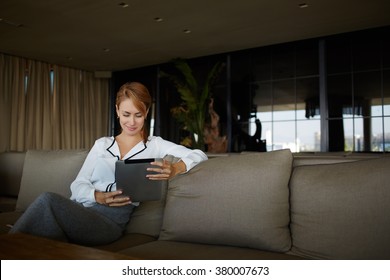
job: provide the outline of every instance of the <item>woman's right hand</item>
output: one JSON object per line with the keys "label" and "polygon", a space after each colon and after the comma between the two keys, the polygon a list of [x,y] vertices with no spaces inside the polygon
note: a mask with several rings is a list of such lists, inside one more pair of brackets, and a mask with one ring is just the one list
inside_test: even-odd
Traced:
{"label": "woman's right hand", "polygon": [[113,207],[118,207],[127,205],[132,203],[132,202],[128,196],[124,196],[122,195],[122,191],[118,190],[119,191],[105,192],[95,191],[95,199],[97,203],[108,206]]}

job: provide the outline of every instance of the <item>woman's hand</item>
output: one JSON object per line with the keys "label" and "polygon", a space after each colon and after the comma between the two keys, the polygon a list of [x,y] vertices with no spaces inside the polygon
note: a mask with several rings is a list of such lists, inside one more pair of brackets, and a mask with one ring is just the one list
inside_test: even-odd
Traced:
{"label": "woman's hand", "polygon": [[152,171],[157,173],[154,173],[148,174],[145,176],[151,180],[168,180],[174,177],[179,174],[184,173],[186,170],[186,166],[184,162],[183,161],[179,161],[176,163],[172,164],[169,162],[165,160],[161,161],[155,161],[150,164],[154,166],[154,167],[147,168],[147,171]]}
{"label": "woman's hand", "polygon": [[95,199],[97,203],[108,206],[113,207],[118,207],[127,205],[131,203],[130,197],[122,195],[122,191],[118,190],[119,191],[107,192],[103,192],[95,191]]}

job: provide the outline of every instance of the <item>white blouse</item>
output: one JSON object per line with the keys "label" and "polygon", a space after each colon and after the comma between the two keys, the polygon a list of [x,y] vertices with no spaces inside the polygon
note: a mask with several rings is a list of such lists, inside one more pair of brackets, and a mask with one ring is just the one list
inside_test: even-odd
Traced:
{"label": "white blouse", "polygon": [[[114,137],[104,137],[95,141],[95,143],[88,154],[84,163],[76,178],[71,185],[71,200],[81,203],[86,207],[90,207],[96,204],[95,197],[95,190],[99,191],[116,190],[115,179],[115,162],[121,159],[120,154],[119,147]],[[132,159],[153,158],[162,158],[169,155],[179,158],[184,162],[188,171],[200,162],[207,160],[207,155],[200,150],[195,149],[193,150],[166,140],[156,136],[151,136],[145,144],[142,140],[126,154],[121,160],[132,158]]]}

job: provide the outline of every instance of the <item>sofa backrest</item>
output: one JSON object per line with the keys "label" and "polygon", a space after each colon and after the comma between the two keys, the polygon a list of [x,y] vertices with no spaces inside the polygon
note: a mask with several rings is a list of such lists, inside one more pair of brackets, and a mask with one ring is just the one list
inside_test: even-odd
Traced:
{"label": "sofa backrest", "polygon": [[317,153],[294,153],[293,156],[294,157],[293,166],[294,167],[305,165],[331,164],[334,164],[346,162],[353,162],[361,160],[372,159],[378,158],[387,156],[386,154],[374,153],[359,153],[337,152],[319,152]]}
{"label": "sofa backrest", "polygon": [[390,157],[380,158],[333,164],[303,165],[294,168],[290,181],[291,201],[291,215],[292,253],[308,258],[325,259],[390,259]]}
{"label": "sofa backrest", "polygon": [[66,197],[70,197],[70,184],[76,177],[87,155],[87,150],[54,150],[50,151],[40,150],[28,150],[25,157],[19,195],[17,200],[16,209],[18,211],[25,211],[28,206],[43,192],[54,192],[62,195]]}

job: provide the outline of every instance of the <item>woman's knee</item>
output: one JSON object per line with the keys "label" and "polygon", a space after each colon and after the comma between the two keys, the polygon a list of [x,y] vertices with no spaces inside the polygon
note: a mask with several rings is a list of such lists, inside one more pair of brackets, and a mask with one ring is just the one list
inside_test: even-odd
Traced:
{"label": "woman's knee", "polygon": [[44,204],[55,204],[64,199],[65,199],[64,197],[58,194],[51,192],[44,192],[40,194],[35,201],[35,203]]}

